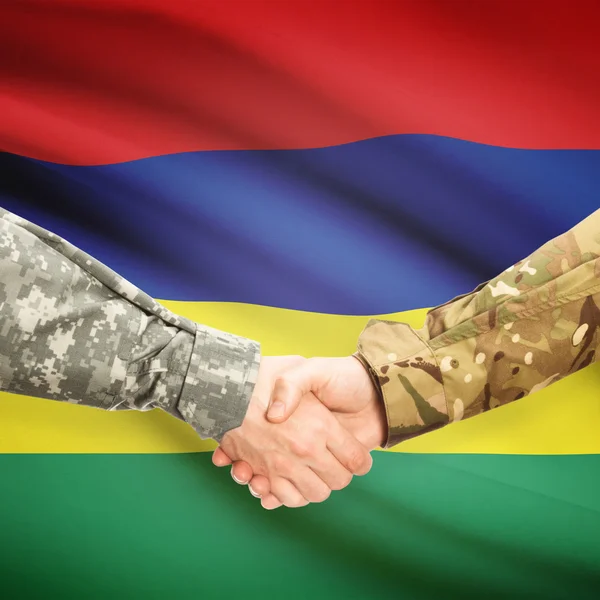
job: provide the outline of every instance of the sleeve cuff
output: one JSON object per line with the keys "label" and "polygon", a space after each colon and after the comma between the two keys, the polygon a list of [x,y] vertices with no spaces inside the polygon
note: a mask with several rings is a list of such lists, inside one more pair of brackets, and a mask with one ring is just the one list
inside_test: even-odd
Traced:
{"label": "sleeve cuff", "polygon": [[433,352],[426,342],[408,324],[390,321],[370,320],[359,339],[358,346],[358,356],[367,364],[384,400],[388,424],[388,436],[385,447],[390,447],[400,442],[446,425],[449,420],[441,369]]}
{"label": "sleeve cuff", "polygon": [[204,326],[197,325],[190,362],[178,404],[178,409],[185,421],[189,423],[203,439],[212,438],[219,442],[228,431],[240,426],[244,418],[257,378],[260,359],[260,346],[257,342]]}

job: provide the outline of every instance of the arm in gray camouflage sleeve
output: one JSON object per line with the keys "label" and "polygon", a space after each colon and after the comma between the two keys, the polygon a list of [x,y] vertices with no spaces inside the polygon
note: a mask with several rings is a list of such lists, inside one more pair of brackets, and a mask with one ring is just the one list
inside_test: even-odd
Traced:
{"label": "arm in gray camouflage sleeve", "polygon": [[204,438],[221,439],[224,434],[242,423],[256,381],[261,350],[256,342],[212,329],[177,316],[95,259],[54,234],[0,208],[0,389],[14,393],[47,398],[112,410],[126,409],[147,410],[158,407],[187,422]]}

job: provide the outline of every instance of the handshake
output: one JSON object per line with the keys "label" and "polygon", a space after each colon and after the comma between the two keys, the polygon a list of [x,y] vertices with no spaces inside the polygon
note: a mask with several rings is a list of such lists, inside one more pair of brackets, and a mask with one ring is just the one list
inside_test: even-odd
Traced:
{"label": "handshake", "polygon": [[232,477],[237,483],[249,485],[250,492],[260,499],[263,508],[274,509],[280,506],[297,507],[326,500],[333,490],[343,489],[351,482],[353,475],[365,475],[372,466],[370,451],[384,444],[387,434],[385,407],[367,371],[356,357],[307,359],[300,357],[262,357],[256,385],[242,425],[226,434],[213,456],[213,463],[220,467],[232,464]]}

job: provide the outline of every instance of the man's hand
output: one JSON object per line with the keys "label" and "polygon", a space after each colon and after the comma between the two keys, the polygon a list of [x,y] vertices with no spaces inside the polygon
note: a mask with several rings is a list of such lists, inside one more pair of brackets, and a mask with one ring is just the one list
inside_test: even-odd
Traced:
{"label": "man's hand", "polygon": [[[358,439],[364,447],[370,450],[382,445],[385,441],[387,433],[387,424],[384,406],[366,370],[358,360],[352,356],[343,358],[314,358],[295,364],[280,374],[275,381],[268,411],[268,419],[273,423],[283,423],[302,405],[307,394],[314,394],[348,432]],[[250,482],[250,491],[256,496],[262,497],[262,507],[273,509],[284,503],[267,478],[253,470],[249,464],[243,461],[234,461],[232,476],[238,483],[245,484]],[[232,462],[225,448],[218,448],[213,455],[213,463],[218,466],[224,466]]]}
{"label": "man's hand", "polygon": [[[214,454],[213,461],[218,466],[224,465],[219,455],[225,455],[229,464],[233,459],[257,477],[263,476],[276,500],[289,507],[303,506],[310,502],[323,502],[333,490],[341,489],[349,484],[353,474],[362,475],[370,470],[372,460],[366,447],[345,429],[330,411],[313,396],[305,379],[313,376],[312,371],[304,372],[303,368],[309,362],[299,357],[264,357],[261,362],[258,379],[245,419],[240,427],[227,433],[221,443],[222,452]],[[271,424],[266,417],[267,405],[271,397],[274,402],[283,401],[283,409]],[[366,432],[365,441],[373,441],[373,432]],[[339,397],[338,405],[343,406],[343,397]],[[362,410],[367,414],[369,407],[365,405]]]}

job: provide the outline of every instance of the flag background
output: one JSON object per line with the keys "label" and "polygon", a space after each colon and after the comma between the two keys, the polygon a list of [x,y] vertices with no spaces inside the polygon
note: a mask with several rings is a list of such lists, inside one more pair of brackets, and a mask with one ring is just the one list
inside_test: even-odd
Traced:
{"label": "flag background", "polygon": [[[264,353],[333,356],[351,352],[367,316],[385,314],[420,326],[427,308],[469,291],[600,207],[599,51],[594,4],[449,1],[425,2],[210,2],[134,0],[22,1],[3,2],[0,26],[0,205],[69,239],[175,310],[206,324],[261,340]],[[224,472],[211,468],[209,449],[188,427],[161,413],[112,413],[3,394],[0,400],[2,581],[15,597],[169,598],[281,595],[290,598],[395,595],[400,598],[481,597],[595,598],[600,580],[600,438],[599,368],[593,367],[513,405],[377,453],[372,473],[321,505],[268,513]]]}

